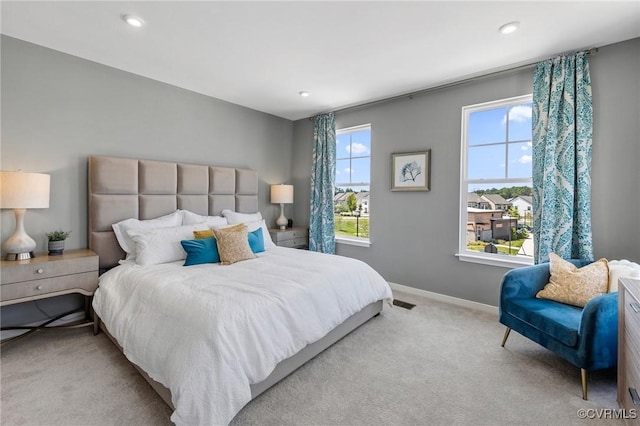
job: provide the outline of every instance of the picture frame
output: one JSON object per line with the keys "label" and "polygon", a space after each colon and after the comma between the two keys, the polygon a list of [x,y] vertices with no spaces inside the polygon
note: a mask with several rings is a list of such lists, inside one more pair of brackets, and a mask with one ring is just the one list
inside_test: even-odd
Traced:
{"label": "picture frame", "polygon": [[391,191],[430,191],[430,171],[431,149],[423,151],[402,153],[392,153],[392,174]]}

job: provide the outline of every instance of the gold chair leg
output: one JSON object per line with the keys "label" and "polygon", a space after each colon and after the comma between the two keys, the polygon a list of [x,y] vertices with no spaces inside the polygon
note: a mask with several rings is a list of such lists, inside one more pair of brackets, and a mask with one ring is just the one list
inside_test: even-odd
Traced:
{"label": "gold chair leg", "polygon": [[583,400],[587,400],[587,381],[588,375],[587,370],[581,368],[582,391],[582,396]]}
{"label": "gold chair leg", "polygon": [[504,347],[509,336],[511,329],[512,328],[507,327],[507,328],[504,335],[501,345],[501,347]]}

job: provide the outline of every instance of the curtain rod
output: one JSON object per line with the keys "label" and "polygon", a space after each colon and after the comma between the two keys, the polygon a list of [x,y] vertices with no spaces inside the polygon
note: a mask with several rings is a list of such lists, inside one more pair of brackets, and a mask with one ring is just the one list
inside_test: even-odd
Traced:
{"label": "curtain rod", "polygon": [[[471,77],[460,80],[407,93],[365,103],[342,108],[332,111],[335,113],[339,113],[358,109],[406,98],[412,99],[417,96],[432,92],[465,84],[489,78],[495,77],[499,75],[511,73],[522,70],[532,68],[540,61],[529,63],[514,67],[489,73]],[[584,51],[589,55],[598,53],[599,48],[592,48]],[[308,120],[313,120],[315,116],[311,116]],[[561,54],[553,56],[555,57],[560,56],[563,54]]]}

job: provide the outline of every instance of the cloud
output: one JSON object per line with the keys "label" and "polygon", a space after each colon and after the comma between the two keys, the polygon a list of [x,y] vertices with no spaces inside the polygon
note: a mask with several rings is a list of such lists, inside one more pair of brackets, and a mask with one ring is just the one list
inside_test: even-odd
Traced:
{"label": "cloud", "polygon": [[348,167],[342,170],[344,171],[342,172],[346,173],[350,173],[352,170],[352,169]]}
{"label": "cloud", "polygon": [[530,155],[523,155],[518,161],[523,164],[527,164],[532,162],[532,156]]}
{"label": "cloud", "polygon": [[510,121],[523,122],[530,121],[532,116],[532,106],[519,105],[511,108],[510,107],[509,116]]}
{"label": "cloud", "polygon": [[[532,106],[519,105],[509,108],[509,120],[513,122],[526,122],[531,120],[532,116]],[[506,123],[506,114],[503,116],[501,124],[504,126]]]}
{"label": "cloud", "polygon": [[350,146],[346,146],[345,149],[347,152],[355,154],[366,154],[370,151],[368,149],[365,145],[358,143],[353,142]]}

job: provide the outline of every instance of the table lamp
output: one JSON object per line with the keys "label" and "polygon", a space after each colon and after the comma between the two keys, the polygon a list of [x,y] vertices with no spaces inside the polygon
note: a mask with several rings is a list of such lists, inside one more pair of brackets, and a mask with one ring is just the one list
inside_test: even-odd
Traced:
{"label": "table lamp", "polygon": [[6,260],[23,260],[35,257],[33,252],[36,247],[36,243],[26,232],[24,226],[24,217],[27,208],[49,208],[50,176],[46,174],[0,171],[0,209],[14,209],[16,227],[14,233],[3,243],[2,248],[6,253]]}
{"label": "table lamp", "polygon": [[272,185],[270,193],[271,203],[277,204],[278,202],[280,205],[280,215],[276,221],[276,223],[280,229],[286,229],[287,223],[287,219],[284,214],[284,204],[289,204],[293,203],[293,199],[294,189],[293,185],[287,185],[282,184],[278,185]]}

